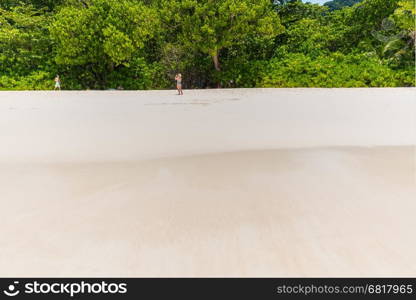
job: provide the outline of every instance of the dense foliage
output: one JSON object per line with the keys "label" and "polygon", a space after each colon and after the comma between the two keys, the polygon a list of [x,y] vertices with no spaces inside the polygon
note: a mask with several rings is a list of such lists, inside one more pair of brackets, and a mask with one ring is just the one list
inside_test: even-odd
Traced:
{"label": "dense foliage", "polygon": [[61,75],[63,89],[162,89],[174,87],[174,74],[181,71],[185,88],[230,87],[389,87],[415,85],[415,0],[364,0],[357,4],[336,9],[295,0],[126,0],[1,0],[0,5],[0,89],[52,89],[55,74]]}
{"label": "dense foliage", "polygon": [[324,5],[328,7],[331,11],[334,10],[342,9],[344,7],[348,6],[352,6],[362,1],[363,0],[333,0],[325,3]]}

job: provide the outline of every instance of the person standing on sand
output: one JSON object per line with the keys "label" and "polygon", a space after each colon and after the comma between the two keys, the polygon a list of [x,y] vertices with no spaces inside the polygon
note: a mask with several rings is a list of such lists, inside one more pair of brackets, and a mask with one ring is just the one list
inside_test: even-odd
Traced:
{"label": "person standing on sand", "polygon": [[182,86],[182,75],[180,73],[175,76],[175,77],[178,93],[178,95],[183,95]]}
{"label": "person standing on sand", "polygon": [[61,83],[59,75],[56,75],[55,80],[54,78],[55,84],[55,89],[53,90],[61,90]]}

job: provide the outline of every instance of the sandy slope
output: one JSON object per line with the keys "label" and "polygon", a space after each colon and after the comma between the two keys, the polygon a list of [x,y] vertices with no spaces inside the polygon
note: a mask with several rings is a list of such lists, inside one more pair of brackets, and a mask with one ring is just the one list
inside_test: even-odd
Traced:
{"label": "sandy slope", "polygon": [[0,95],[0,276],[414,276],[416,272],[416,217],[416,172],[414,90],[400,89],[328,90],[262,90],[192,91],[182,98],[164,92],[6,93]]}
{"label": "sandy slope", "polygon": [[65,92],[61,93],[47,92],[0,92],[0,142],[8,147],[0,147],[0,161],[40,161],[51,162],[74,161],[120,161],[223,152],[285,148],[340,146],[416,145],[416,89],[234,89],[228,90],[201,90],[187,91],[184,97],[176,96],[174,91],[119,92]]}

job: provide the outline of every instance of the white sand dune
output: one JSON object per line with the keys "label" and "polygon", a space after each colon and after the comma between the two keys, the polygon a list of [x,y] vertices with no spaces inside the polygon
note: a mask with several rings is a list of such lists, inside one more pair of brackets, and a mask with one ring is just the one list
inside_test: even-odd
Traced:
{"label": "white sand dune", "polygon": [[173,91],[145,92],[1,92],[0,100],[0,276],[356,276],[414,276],[416,272],[416,217],[416,106],[414,89],[248,89],[188,91],[184,97],[175,96]]}

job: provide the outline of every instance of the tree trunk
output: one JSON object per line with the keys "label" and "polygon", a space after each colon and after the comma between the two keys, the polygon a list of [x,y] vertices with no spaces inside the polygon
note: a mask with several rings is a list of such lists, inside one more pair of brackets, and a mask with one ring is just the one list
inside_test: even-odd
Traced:
{"label": "tree trunk", "polygon": [[219,59],[219,54],[217,50],[215,53],[215,54],[212,55],[212,57],[215,69],[218,71],[222,71],[221,70]]}
{"label": "tree trunk", "polygon": [[[221,68],[219,58],[219,51],[217,50],[212,54],[212,58],[213,60],[214,66],[217,72],[220,72],[221,70]],[[221,88],[221,84],[219,81],[217,84],[217,88]]]}

